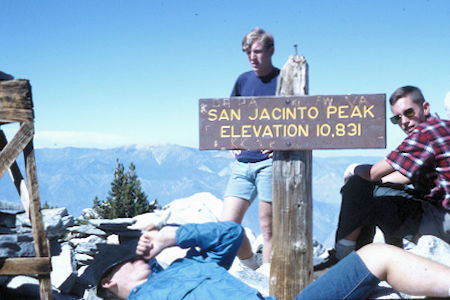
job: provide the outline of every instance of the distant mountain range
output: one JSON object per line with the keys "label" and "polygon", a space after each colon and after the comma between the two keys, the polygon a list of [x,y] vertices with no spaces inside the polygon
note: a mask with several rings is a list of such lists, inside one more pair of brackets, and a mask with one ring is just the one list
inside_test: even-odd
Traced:
{"label": "distant mountain range", "polygon": [[[132,161],[144,191],[148,196],[149,201],[155,200],[162,206],[176,199],[187,197],[199,192],[209,192],[221,199],[229,176],[230,166],[233,160],[227,151],[199,151],[198,149],[169,144],[171,145],[139,146],[131,146],[108,149],[82,148],[50,148],[36,149],[36,157],[41,203],[47,202],[50,206],[66,207],[71,215],[78,217],[83,209],[92,206],[93,199],[97,196],[102,200],[106,198],[116,165],[117,158],[127,168]],[[337,220],[340,200],[339,190],[342,183],[342,175],[346,167],[352,162],[372,162],[380,159],[371,157],[313,157],[313,236],[325,246],[331,245]],[[18,195],[7,173],[0,181],[0,200],[9,201],[19,201]],[[249,227],[256,233],[260,233],[258,218],[257,206],[255,202],[250,208],[242,225]],[[23,171],[23,158],[17,161]]]}

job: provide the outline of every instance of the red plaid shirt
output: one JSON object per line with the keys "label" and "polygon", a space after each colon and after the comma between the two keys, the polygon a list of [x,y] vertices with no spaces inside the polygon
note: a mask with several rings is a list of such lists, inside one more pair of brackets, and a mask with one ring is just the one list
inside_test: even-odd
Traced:
{"label": "red plaid shirt", "polygon": [[423,198],[432,202],[439,202],[445,209],[450,210],[450,120],[443,120],[433,117],[429,117],[426,121],[418,125],[413,131],[401,144],[398,148],[390,153],[386,158],[387,162],[395,169],[410,179],[415,189],[420,193]]}

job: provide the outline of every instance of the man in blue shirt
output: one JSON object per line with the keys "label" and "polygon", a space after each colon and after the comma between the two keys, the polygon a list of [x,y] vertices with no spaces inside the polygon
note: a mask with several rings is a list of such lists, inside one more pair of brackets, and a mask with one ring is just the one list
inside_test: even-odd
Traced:
{"label": "man in blue shirt", "polygon": [[[250,287],[226,271],[231,265],[240,246],[243,236],[243,228],[235,222],[217,222],[198,224],[185,224],[176,229],[146,232],[141,236],[135,252],[120,245],[103,245],[106,250],[97,254],[95,261],[90,267],[94,275],[93,282],[100,297],[107,299],[150,299],[154,300],[167,299],[177,299],[254,300],[277,300],[273,297],[264,297],[255,289]],[[411,295],[422,295],[443,297],[448,296],[450,285],[450,268],[417,256],[394,246],[382,244],[371,244],[349,255],[318,279],[307,287],[295,299],[367,299],[380,280],[386,280],[396,289]],[[185,257],[176,260],[164,270],[159,265],[154,258],[163,250],[173,246],[189,249]]]}
{"label": "man in blue shirt", "polygon": [[[224,194],[224,202],[221,217],[222,221],[234,221],[240,224],[248,208],[258,195],[259,201],[259,212],[261,232],[263,237],[263,263],[269,263],[272,237],[272,153],[260,150],[236,150],[231,152],[236,160],[232,168],[232,172]],[[272,96],[276,95],[277,81],[280,70],[272,65],[271,59],[274,52],[274,40],[271,34],[259,28],[255,28],[243,37],[242,49],[246,54],[252,70],[244,73],[239,76],[232,90],[231,97]],[[237,255],[244,264],[255,270],[259,265],[256,260],[247,237],[245,237],[242,246]]]}

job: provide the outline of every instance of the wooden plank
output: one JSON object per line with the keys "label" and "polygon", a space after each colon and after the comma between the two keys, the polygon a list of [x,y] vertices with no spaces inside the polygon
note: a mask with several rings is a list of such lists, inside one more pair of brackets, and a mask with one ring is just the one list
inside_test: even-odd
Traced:
{"label": "wooden plank", "polygon": [[18,79],[20,80],[0,81],[0,110],[7,109],[7,108],[32,110],[33,106],[31,92],[31,87],[28,80]]}
{"label": "wooden plank", "polygon": [[[272,173],[273,179],[273,197],[272,201],[273,209],[273,231],[271,257],[271,265],[269,285],[269,294],[280,300],[290,300],[295,298],[301,290],[307,286],[312,280],[313,266],[312,255],[313,251],[312,242],[312,150],[274,152]],[[281,71],[278,86],[278,94],[293,93],[308,94],[308,76],[306,60],[301,56],[296,55],[290,57]]]}
{"label": "wooden plank", "polygon": [[3,123],[18,122],[30,122],[34,120],[34,114],[33,110],[23,109],[12,109],[6,108],[8,109],[4,109],[0,110],[0,119]]}
{"label": "wooden plank", "polygon": [[35,157],[34,152],[33,142],[32,138],[26,147],[25,147],[24,151],[24,155],[27,178],[29,195],[30,201],[30,214],[31,224],[33,229],[33,233],[35,245],[36,256],[41,257],[45,257],[49,255],[47,244],[46,236],[43,225],[42,218],[40,210],[40,199],[39,192],[36,169]]}
{"label": "wooden plank", "polygon": [[16,275],[39,274],[47,274],[51,272],[51,263],[49,257],[22,257],[18,258],[0,258],[0,275]]}
{"label": "wooden plank", "polygon": [[[24,156],[30,203],[29,211],[30,213],[30,219],[33,231],[34,243],[36,255],[38,257],[50,257],[49,252],[47,239],[42,220],[42,216],[40,210],[40,198],[37,177],[35,157],[33,143],[33,139],[31,139],[24,149]],[[41,299],[46,299],[50,300],[53,299],[52,292],[52,288],[50,278],[50,274],[44,274],[39,276],[40,288],[40,295]]]}
{"label": "wooden plank", "polygon": [[[28,216],[29,214],[29,197],[28,192],[24,178],[23,178],[19,168],[16,161],[14,161],[11,165],[9,172],[17,191],[18,191],[20,197],[24,208],[27,214]],[[3,131],[4,130],[0,130],[0,152],[2,151],[7,144],[7,139]]]}
{"label": "wooden plank", "polygon": [[4,148],[0,154],[0,178],[2,177],[16,159],[18,155],[22,152],[25,147],[32,139],[34,132],[34,127],[32,123],[22,123],[19,129],[11,140]]}
{"label": "wooden plank", "polygon": [[40,298],[44,300],[52,300],[53,298],[53,293],[50,276],[49,274],[38,275],[40,291]]}

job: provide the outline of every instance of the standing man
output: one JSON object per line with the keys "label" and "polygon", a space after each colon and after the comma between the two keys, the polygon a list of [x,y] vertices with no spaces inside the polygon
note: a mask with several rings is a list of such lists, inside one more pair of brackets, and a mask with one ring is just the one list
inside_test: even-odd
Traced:
{"label": "standing man", "polygon": [[[222,221],[234,221],[240,224],[249,206],[258,194],[259,202],[259,215],[261,230],[263,238],[263,263],[269,263],[272,237],[272,155],[269,151],[253,150],[245,150],[241,151],[232,151],[232,155],[236,160],[232,168],[232,173],[225,191],[223,208],[221,216]],[[232,97],[259,96],[272,96],[276,95],[277,80],[280,70],[272,65],[272,56],[274,52],[274,40],[271,34],[260,28],[255,28],[243,37],[242,49],[247,55],[252,71],[245,72],[238,77],[231,94]],[[256,260],[247,237],[245,237],[242,245],[237,255],[243,264],[253,269],[258,267]]]}
{"label": "standing man", "polygon": [[342,189],[342,202],[336,238],[335,261],[341,259],[353,250],[373,241],[375,225],[384,232],[387,243],[402,246],[402,239],[409,236],[413,238],[422,235],[435,235],[450,244],[450,122],[430,115],[430,106],[418,88],[413,86],[405,86],[396,90],[390,97],[391,110],[394,115],[391,119],[392,123],[398,124],[407,136],[401,144],[384,159],[374,165],[350,166],[345,175],[348,179]]}

